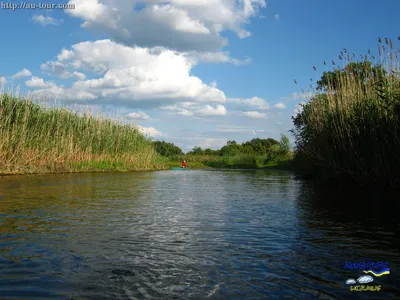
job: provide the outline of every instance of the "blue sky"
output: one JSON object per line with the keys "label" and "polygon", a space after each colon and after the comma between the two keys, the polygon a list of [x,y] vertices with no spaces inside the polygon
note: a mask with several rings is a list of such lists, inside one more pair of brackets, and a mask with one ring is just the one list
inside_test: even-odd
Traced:
{"label": "blue sky", "polygon": [[[123,118],[139,125],[144,132],[156,139],[166,140],[174,143],[186,151],[195,146],[217,149],[232,139],[241,142],[257,137],[272,137],[278,139],[292,127],[291,117],[299,103],[308,99],[300,90],[313,79],[317,80],[323,71],[332,69],[331,63],[324,67],[323,61],[338,60],[338,55],[344,47],[358,55],[371,51],[376,52],[378,36],[395,39],[400,35],[398,16],[400,3],[394,0],[386,1],[382,4],[376,1],[258,0],[168,0],[139,1],[119,0],[71,0],[67,1],[43,1],[43,3],[76,5],[74,9],[8,9],[0,7],[0,25],[2,29],[2,39],[0,73],[6,80],[3,89],[15,90],[17,84],[22,93],[28,93],[34,97],[56,98],[64,104],[79,103],[99,110],[112,109],[109,113],[113,118]],[[295,86],[293,79],[300,83]]]}

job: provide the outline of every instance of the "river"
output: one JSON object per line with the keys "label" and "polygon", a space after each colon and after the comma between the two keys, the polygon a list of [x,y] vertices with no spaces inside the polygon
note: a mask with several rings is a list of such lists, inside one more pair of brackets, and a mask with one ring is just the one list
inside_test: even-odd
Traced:
{"label": "river", "polygon": [[[368,193],[358,190],[344,193],[333,189],[322,188],[294,178],[290,172],[278,171],[191,170],[129,173],[95,173],[0,177],[0,299],[271,299],[393,299],[400,296],[400,250],[398,213],[390,207],[382,205],[390,195]],[[363,262],[384,262],[390,270],[390,274],[377,277],[370,274],[374,281],[367,285],[381,286],[381,290],[373,292],[352,291],[346,281],[351,278],[357,280],[364,273],[354,264]]]}

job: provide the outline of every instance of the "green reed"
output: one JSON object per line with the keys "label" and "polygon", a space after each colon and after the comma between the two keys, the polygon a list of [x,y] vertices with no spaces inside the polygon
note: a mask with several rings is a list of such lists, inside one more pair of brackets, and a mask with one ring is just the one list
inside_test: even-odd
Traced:
{"label": "green reed", "polygon": [[160,158],[155,152],[150,140],[141,133],[136,126],[118,121],[113,121],[101,115],[93,116],[89,110],[80,115],[65,108],[46,107],[26,98],[20,98],[3,92],[0,96],[0,173],[25,173],[64,172],[102,170],[145,170],[166,168],[166,161]]}
{"label": "green reed", "polygon": [[355,60],[355,55],[351,55],[346,49],[338,56],[345,66],[350,66],[355,62],[362,63],[366,67],[362,70],[349,69],[345,72],[340,72],[337,67],[337,77],[329,79],[326,87],[323,91],[313,90],[314,95],[307,104],[303,106],[303,111],[294,118],[295,128],[293,132],[296,138],[296,157],[295,161],[298,169],[306,175],[316,175],[321,179],[356,182],[363,184],[379,184],[393,186],[400,186],[400,159],[398,155],[400,151],[400,85],[398,52],[390,39],[379,39],[378,50],[379,54],[378,59],[370,54],[361,56],[361,60]]}

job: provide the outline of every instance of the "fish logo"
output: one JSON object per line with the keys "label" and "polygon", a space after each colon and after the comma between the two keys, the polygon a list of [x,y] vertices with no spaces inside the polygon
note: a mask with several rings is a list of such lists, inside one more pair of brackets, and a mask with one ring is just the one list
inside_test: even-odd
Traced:
{"label": "fish logo", "polygon": [[390,274],[390,270],[389,268],[386,268],[382,269],[382,270],[378,272],[371,269],[367,270],[362,271],[366,274],[370,273],[377,277],[380,277],[381,276]]}

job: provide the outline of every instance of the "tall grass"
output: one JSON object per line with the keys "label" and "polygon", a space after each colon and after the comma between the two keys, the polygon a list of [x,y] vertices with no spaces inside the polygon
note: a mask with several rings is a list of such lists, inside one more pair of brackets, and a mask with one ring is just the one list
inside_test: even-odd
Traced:
{"label": "tall grass", "polygon": [[102,116],[92,116],[89,111],[81,116],[64,108],[49,108],[29,100],[2,93],[0,97],[0,173],[25,173],[66,172],[113,169],[118,170],[146,170],[158,168],[166,168],[166,161],[156,155],[150,140],[141,134],[135,126],[113,121]]}
{"label": "tall grass", "polygon": [[[371,62],[371,68],[367,69],[367,79],[362,82],[355,72],[341,72],[337,82],[329,82],[328,86],[324,92],[314,91],[315,95],[307,104],[303,106],[303,111],[294,120],[295,127],[294,132],[296,139],[296,165],[305,174],[316,175],[321,179],[345,181],[352,181],[364,184],[379,184],[393,186],[400,186],[400,83],[398,52],[390,39],[379,39],[378,51],[380,55],[378,59],[370,55],[361,56],[361,60],[355,60],[353,55],[344,50],[339,57],[345,67],[352,62]],[[377,76],[373,71],[374,67],[385,71],[387,76]]]}

